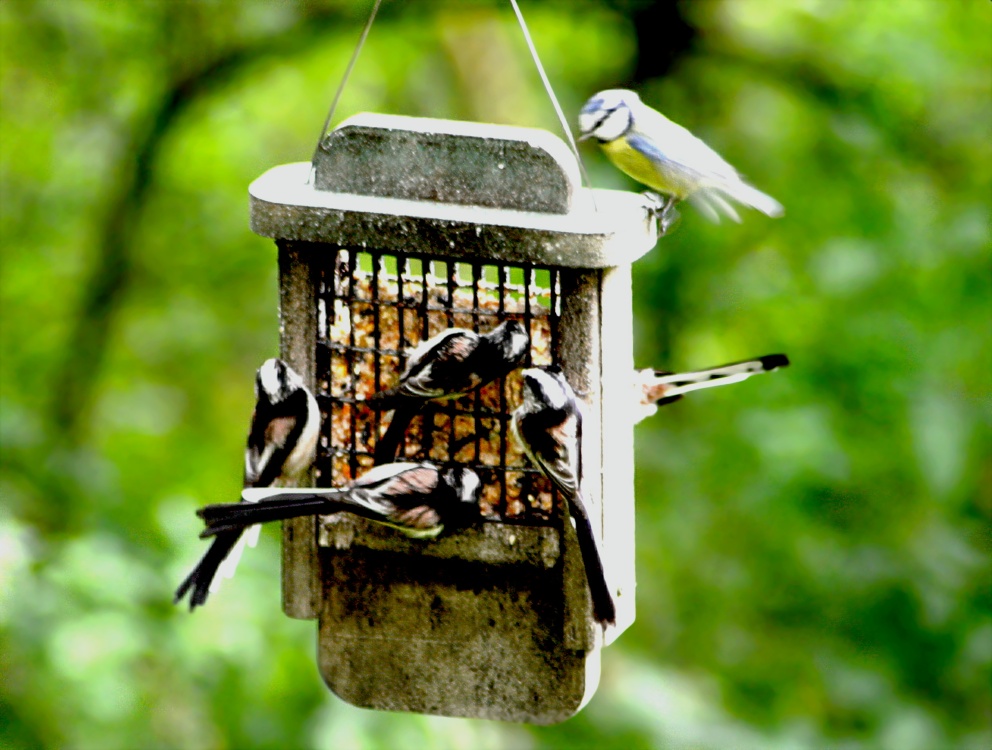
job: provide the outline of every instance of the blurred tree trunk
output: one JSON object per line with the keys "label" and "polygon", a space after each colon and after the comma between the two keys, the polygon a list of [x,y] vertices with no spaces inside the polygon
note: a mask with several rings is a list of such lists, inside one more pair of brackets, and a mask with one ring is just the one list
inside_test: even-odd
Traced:
{"label": "blurred tree trunk", "polygon": [[53,432],[64,445],[71,447],[85,439],[85,428],[116,315],[131,283],[134,260],[134,240],[155,174],[155,165],[161,145],[180,116],[195,102],[221,88],[251,64],[264,57],[286,55],[320,42],[334,23],[342,20],[343,16],[337,9],[322,9],[301,16],[297,22],[276,34],[224,52],[203,62],[194,70],[178,78],[165,88],[158,99],[149,103],[145,115],[138,118],[121,153],[115,182],[108,191],[108,204],[96,241],[98,251],[82,293],[74,321],[74,329],[62,349],[63,357],[55,375],[50,412]]}

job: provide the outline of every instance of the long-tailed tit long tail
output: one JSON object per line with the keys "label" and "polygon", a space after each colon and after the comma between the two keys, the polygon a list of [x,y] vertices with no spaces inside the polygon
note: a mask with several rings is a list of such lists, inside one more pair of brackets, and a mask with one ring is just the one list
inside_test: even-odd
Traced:
{"label": "long-tailed tit long tail", "polygon": [[783,354],[770,354],[750,360],[731,363],[703,370],[680,373],[673,373],[655,370],[641,370],[635,374],[635,396],[640,406],[636,421],[640,421],[657,413],[657,407],[677,401],[686,394],[694,391],[736,383],[747,379],[756,374],[773,371],[790,364],[787,356]]}

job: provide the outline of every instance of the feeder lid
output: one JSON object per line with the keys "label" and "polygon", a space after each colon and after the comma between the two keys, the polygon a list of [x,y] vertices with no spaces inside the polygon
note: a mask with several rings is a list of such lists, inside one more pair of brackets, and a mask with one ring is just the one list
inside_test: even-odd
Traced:
{"label": "feeder lid", "polygon": [[315,188],[334,192],[561,214],[569,212],[574,187],[580,185],[578,165],[565,143],[546,130],[404,116],[360,113],[346,120],[322,140],[315,160]]}
{"label": "feeder lid", "polygon": [[586,268],[608,267],[629,263],[649,251],[657,241],[656,222],[645,198],[638,193],[580,188],[578,164],[562,140],[547,131],[501,125],[364,113],[348,119],[320,142],[312,180],[310,162],[287,164],[269,170],[251,184],[251,227],[256,233],[273,238],[412,253],[441,254],[464,260],[493,260]]}

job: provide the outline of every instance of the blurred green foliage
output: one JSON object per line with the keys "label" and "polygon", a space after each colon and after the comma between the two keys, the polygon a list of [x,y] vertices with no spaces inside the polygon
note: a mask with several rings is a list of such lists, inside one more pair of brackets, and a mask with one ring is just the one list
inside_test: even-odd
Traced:
{"label": "blurred green foliage", "polygon": [[[2,243],[0,374],[0,745],[5,747],[360,748],[987,748],[992,745],[990,306],[990,187],[992,176],[992,4],[977,1],[725,0],[659,5],[633,0],[523,2],[535,40],[567,113],[598,89],[624,84],[702,137],[788,208],[782,221],[750,213],[742,225],[711,225],[687,207],[680,227],[635,267],[637,365],[689,369],[773,351],[789,353],[789,370],[682,400],[638,429],[638,621],[604,656],[600,692],[578,717],[550,729],[360,711],[327,694],[313,665],[315,627],[280,612],[276,531],[243,560],[238,576],[194,616],[170,605],[171,590],[201,552],[193,508],[237,493],[254,367],[277,351],[275,246],[247,229],[246,185],[273,164],[307,159],[367,10],[364,3],[7,1],[0,5],[0,182]],[[386,3],[338,109],[338,119],[361,110],[515,123],[560,131],[505,2]],[[635,188],[591,147],[583,151],[596,185]]]}

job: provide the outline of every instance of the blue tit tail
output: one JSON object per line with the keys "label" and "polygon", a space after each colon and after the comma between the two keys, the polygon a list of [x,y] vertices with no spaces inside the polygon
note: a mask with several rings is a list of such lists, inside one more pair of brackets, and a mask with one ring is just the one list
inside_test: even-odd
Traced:
{"label": "blue tit tail", "polygon": [[784,213],[784,208],[777,200],[742,181],[731,182],[699,189],[688,198],[702,213],[715,222],[719,222],[721,216],[726,216],[739,224],[741,220],[735,208],[726,200],[729,198],[741,204],[755,209],[770,217],[781,217]]}

